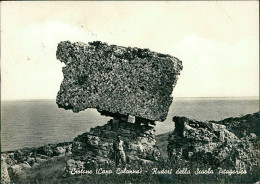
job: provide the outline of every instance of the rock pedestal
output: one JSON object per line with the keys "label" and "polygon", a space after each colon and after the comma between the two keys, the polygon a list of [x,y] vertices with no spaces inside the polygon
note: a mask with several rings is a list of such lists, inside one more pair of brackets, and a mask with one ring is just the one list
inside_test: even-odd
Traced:
{"label": "rock pedestal", "polygon": [[138,164],[151,163],[158,160],[160,156],[160,152],[156,145],[155,136],[155,132],[154,127],[149,126],[145,125],[141,125],[136,123],[130,123],[117,119],[116,121],[110,120],[107,124],[90,129],[90,131],[83,134],[75,138],[72,145],[72,153],[71,160],[68,161],[67,166],[67,171],[71,171],[73,169],[79,169],[83,167],[86,168],[95,166],[95,168],[99,167],[103,167],[105,165],[115,165],[115,151],[112,144],[116,141],[117,136],[120,136],[120,138],[123,142],[123,146],[126,157],[126,163],[129,164],[135,162]]}

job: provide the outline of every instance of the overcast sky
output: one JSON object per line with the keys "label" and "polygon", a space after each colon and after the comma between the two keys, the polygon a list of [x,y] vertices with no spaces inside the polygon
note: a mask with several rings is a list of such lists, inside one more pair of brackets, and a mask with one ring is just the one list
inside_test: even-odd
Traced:
{"label": "overcast sky", "polygon": [[173,93],[174,97],[259,96],[259,32],[258,17],[259,8],[258,1],[227,1],[210,2],[206,1],[190,2],[183,1],[179,2],[132,2],[128,1],[122,2],[92,2],[88,1],[68,2],[54,2],[50,1],[44,2],[31,2],[1,2],[1,96],[2,100],[27,99],[55,99],[63,78],[62,69],[63,64],[56,58],[56,50],[58,42],[66,40],[87,42],[97,40],[104,41],[110,44],[147,48],[154,51],[172,55],[182,60],[184,67]]}

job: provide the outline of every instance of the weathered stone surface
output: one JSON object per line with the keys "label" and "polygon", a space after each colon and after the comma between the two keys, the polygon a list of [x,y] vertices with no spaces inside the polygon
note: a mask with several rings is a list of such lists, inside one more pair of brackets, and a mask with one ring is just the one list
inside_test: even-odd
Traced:
{"label": "weathered stone surface", "polygon": [[53,152],[55,156],[56,155],[61,155],[65,154],[66,150],[62,147],[56,147]]}
{"label": "weathered stone surface", "polygon": [[233,117],[225,119],[221,121],[215,122],[216,123],[224,125],[228,128],[227,129],[235,134],[239,137],[243,137],[250,134],[251,133],[253,133],[257,135],[260,135],[260,113],[258,112],[259,113],[250,114],[240,117]]}
{"label": "weathered stone surface", "polygon": [[11,182],[8,171],[8,166],[6,162],[6,157],[7,156],[3,155],[1,157],[1,183],[9,183]]}
{"label": "weathered stone surface", "polygon": [[106,44],[98,41],[87,44],[78,42],[74,43],[67,41],[59,42],[56,54],[57,58],[66,65],[63,69],[64,78],[57,96],[56,102],[60,108],[71,109],[75,112],[83,111],[88,108],[95,108],[102,114],[111,116],[124,115],[130,115],[155,121],[163,121],[166,119],[169,107],[172,101],[171,94],[176,83],[182,67],[182,62],[176,58],[171,56],[150,51],[147,49],[132,48]]}
{"label": "weathered stone surface", "polygon": [[221,167],[226,167],[238,169],[250,169],[255,166],[259,165],[260,150],[259,149],[259,134],[251,133],[256,131],[255,127],[259,126],[260,118],[260,113],[256,113],[251,115],[247,115],[239,118],[230,118],[217,122],[202,122],[182,117],[173,117],[173,121],[175,122],[175,131],[169,136],[167,149],[170,160],[175,163],[179,162],[198,163],[209,165],[214,168]]}
{"label": "weathered stone surface", "polygon": [[69,159],[66,164],[65,172],[69,172],[67,173],[73,172],[73,170],[79,170],[84,169],[84,166],[85,162],[78,161],[72,160],[74,159]]}
{"label": "weathered stone surface", "polygon": [[26,170],[30,169],[32,167],[27,163],[19,163],[21,164],[16,164],[12,166],[8,167],[8,172],[10,177],[12,181],[17,178],[19,178],[19,176],[22,176]]}
{"label": "weathered stone surface", "polygon": [[83,134],[75,138],[72,145],[72,151],[71,160],[67,163],[66,170],[68,173],[74,169],[72,168],[77,168],[79,163],[84,163],[84,169],[95,166],[101,167],[109,165],[115,165],[115,151],[113,147],[113,144],[118,136],[120,136],[124,143],[123,145],[127,163],[131,163],[135,162],[141,164],[147,163],[147,162],[151,163],[160,159],[160,152],[158,148],[155,144],[155,132],[154,127],[149,126],[145,125],[140,125],[136,123],[129,123],[126,121],[121,120],[115,121],[111,120],[103,126],[98,126]]}
{"label": "weathered stone surface", "polygon": [[51,144],[43,146],[36,148],[26,148],[18,150],[5,152],[1,154],[1,164],[2,180],[1,178],[2,183],[10,183],[10,181],[14,181],[18,176],[22,176],[25,170],[29,169],[46,162],[48,160],[57,157],[59,157],[72,154],[71,153],[71,143],[69,142],[65,142],[63,143],[55,144]]}

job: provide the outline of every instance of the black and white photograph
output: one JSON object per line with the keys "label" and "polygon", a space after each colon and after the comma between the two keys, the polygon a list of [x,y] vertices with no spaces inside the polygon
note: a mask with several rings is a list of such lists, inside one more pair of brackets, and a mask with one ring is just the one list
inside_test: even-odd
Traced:
{"label": "black and white photograph", "polygon": [[259,0],[251,1],[1,1],[1,8],[1,184],[187,184],[216,184],[220,183],[239,184],[260,184],[260,114],[259,91]]}

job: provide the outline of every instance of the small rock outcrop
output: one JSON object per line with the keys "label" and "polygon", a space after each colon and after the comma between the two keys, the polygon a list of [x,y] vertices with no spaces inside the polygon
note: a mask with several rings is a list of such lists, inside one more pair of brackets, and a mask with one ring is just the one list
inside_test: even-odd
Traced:
{"label": "small rock outcrop", "polygon": [[26,148],[13,151],[9,151],[2,153],[1,154],[1,179],[2,183],[10,183],[10,181],[14,181],[20,176],[22,176],[25,171],[38,166],[46,162],[52,158],[57,157],[63,157],[66,155],[71,155],[71,149],[72,143],[68,142],[63,142],[65,143],[54,144],[50,144],[46,145],[36,148]]}
{"label": "small rock outcrop", "polygon": [[225,125],[228,131],[233,132],[233,133],[240,138],[242,138],[252,133],[257,135],[258,137],[260,134],[260,113],[258,112],[259,113],[250,114],[240,117],[232,117],[224,119],[225,120],[214,122],[216,121],[211,121],[214,123]]}
{"label": "small rock outcrop", "polygon": [[260,120],[260,113],[256,113],[254,114],[248,115],[238,118],[230,118],[216,122],[203,122],[190,119],[183,117],[173,117],[173,121],[175,122],[175,129],[173,133],[169,135],[167,151],[170,159],[173,163],[181,162],[190,164],[195,163],[199,163],[207,165],[213,168],[224,167],[239,169],[250,169],[260,164],[260,152],[258,144],[259,142],[259,133],[257,136],[256,128],[259,124]]}
{"label": "small rock outcrop", "polygon": [[132,48],[106,44],[99,41],[91,42],[87,44],[79,42],[73,43],[67,41],[63,41],[58,44],[56,55],[58,59],[66,65],[63,69],[64,78],[57,96],[56,102],[60,108],[70,109],[74,112],[82,111],[88,108],[96,108],[101,114],[115,117],[119,115],[124,116],[132,115],[133,116],[146,119],[153,121],[163,121],[166,119],[169,107],[172,102],[171,94],[176,83],[182,67],[182,62],[178,59],[169,55],[153,52],[148,49]]}
{"label": "small rock outcrop", "polygon": [[131,164],[135,163],[140,164],[152,163],[160,158],[160,152],[158,148],[155,144],[155,131],[154,127],[145,125],[141,125],[136,123],[129,123],[123,120],[117,119],[113,119],[103,126],[99,126],[90,129],[90,131],[76,137],[73,142],[72,147],[72,152],[71,159],[67,163],[66,171],[68,172],[74,169],[83,169],[95,167],[96,168],[111,165],[115,166],[115,151],[113,145],[119,135],[122,140],[124,150],[126,157],[126,164]]}

